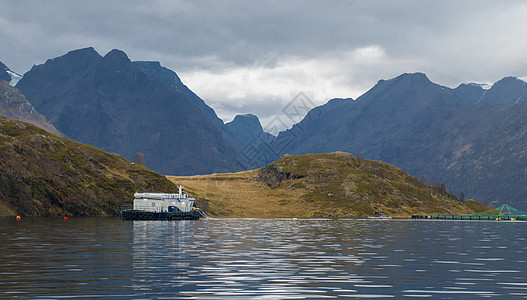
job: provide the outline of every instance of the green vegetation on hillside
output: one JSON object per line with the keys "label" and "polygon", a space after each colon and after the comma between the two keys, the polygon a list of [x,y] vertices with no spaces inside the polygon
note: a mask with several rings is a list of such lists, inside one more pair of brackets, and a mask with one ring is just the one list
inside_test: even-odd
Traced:
{"label": "green vegetation on hillside", "polygon": [[165,177],[144,167],[130,162],[118,155],[105,152],[93,147],[56,136],[33,125],[0,117],[0,215],[63,216],[113,216],[118,215],[122,204],[131,204],[135,192],[157,191],[162,192],[176,192],[177,188]]}
{"label": "green vegetation on hillside", "polygon": [[489,209],[472,200],[460,202],[442,186],[428,186],[399,169],[383,162],[359,159],[347,153],[338,152],[329,154],[317,154],[292,156],[287,154],[277,161],[261,169],[231,174],[219,174],[185,177],[169,177],[173,182],[185,185],[188,192],[200,200],[198,204],[204,206],[211,215],[225,217],[355,217],[374,214],[379,211],[395,217],[408,217],[414,214],[465,214],[478,212]]}

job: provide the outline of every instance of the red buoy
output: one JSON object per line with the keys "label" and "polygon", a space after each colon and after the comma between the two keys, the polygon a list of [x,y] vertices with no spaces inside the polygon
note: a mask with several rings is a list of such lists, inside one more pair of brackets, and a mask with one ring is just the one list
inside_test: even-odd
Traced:
{"label": "red buoy", "polygon": [[68,218],[66,217],[64,217],[64,220],[68,220]]}

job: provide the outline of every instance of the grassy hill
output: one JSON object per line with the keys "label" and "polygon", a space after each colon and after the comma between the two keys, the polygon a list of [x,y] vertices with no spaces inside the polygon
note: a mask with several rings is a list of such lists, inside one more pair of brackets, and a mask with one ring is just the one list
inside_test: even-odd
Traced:
{"label": "grassy hill", "polygon": [[371,215],[378,210],[394,217],[408,217],[414,214],[463,214],[474,213],[489,209],[472,200],[460,202],[455,196],[446,192],[445,186],[428,186],[399,169],[383,162],[359,159],[347,153],[338,152],[329,154],[316,154],[292,156],[287,155],[261,169],[236,173],[181,177],[168,177],[172,182],[184,185],[187,192],[198,199],[197,205],[204,207],[210,215],[222,217],[353,217]]}
{"label": "grassy hill", "polygon": [[130,162],[118,155],[105,152],[93,147],[59,137],[27,123],[0,117],[0,215],[63,216],[93,216],[98,215],[111,216],[118,215],[122,204],[131,204],[134,192],[158,191],[163,192],[176,192],[177,188],[165,177],[144,167]]}

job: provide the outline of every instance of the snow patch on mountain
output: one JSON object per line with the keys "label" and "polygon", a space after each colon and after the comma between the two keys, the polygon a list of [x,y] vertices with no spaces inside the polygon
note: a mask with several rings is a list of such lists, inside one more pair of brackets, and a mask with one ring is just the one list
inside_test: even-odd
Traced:
{"label": "snow patch on mountain", "polygon": [[484,84],[478,83],[464,83],[469,86],[479,87],[485,90],[488,90],[492,88],[493,84],[483,83]]}
{"label": "snow patch on mountain", "polygon": [[22,76],[10,70],[6,70],[6,71],[11,77],[11,81],[9,82],[11,86],[15,86],[22,77]]}

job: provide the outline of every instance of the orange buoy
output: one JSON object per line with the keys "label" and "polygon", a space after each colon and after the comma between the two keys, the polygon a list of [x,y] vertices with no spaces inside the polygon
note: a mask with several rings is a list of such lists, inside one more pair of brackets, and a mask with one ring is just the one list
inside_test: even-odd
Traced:
{"label": "orange buoy", "polygon": [[16,220],[20,220],[22,218],[20,216],[16,216]]}

